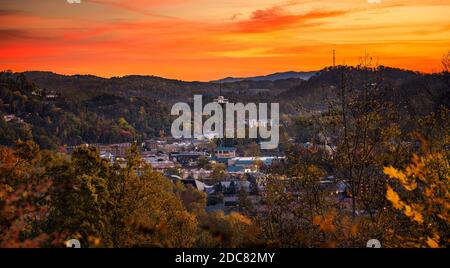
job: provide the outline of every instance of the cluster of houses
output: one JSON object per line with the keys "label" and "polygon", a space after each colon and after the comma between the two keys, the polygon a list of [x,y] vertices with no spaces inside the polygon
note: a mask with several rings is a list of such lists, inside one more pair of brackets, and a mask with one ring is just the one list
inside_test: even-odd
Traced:
{"label": "cluster of houses", "polygon": [[[128,150],[129,150],[132,144],[130,143],[120,143],[116,144],[84,144],[82,145],[88,146],[95,147],[99,150],[100,154],[100,157],[111,160],[112,162],[119,161],[124,161]],[[77,148],[81,145],[77,145],[75,146],[67,146],[63,147],[61,151],[65,153],[70,154]]]}
{"label": "cluster of houses", "polygon": [[52,91],[37,89],[38,90],[34,90],[32,93],[33,96],[36,96],[44,98],[46,100],[55,100],[61,97],[61,95],[59,92],[53,91]]}
{"label": "cluster of houses", "polygon": [[[240,196],[244,190],[245,196],[255,209],[262,208],[260,193],[264,189],[265,169],[274,164],[282,164],[286,159],[282,156],[239,156],[235,147],[216,147],[208,140],[185,139],[181,140],[173,139],[152,139],[141,144],[141,154],[143,161],[151,165],[153,169],[163,174],[174,182],[178,181],[186,185],[190,185],[196,189],[206,193],[208,197],[208,203],[207,210],[222,210],[228,212],[240,209]],[[132,143],[127,143],[102,145],[98,144],[90,144],[99,150],[101,157],[113,161],[125,161],[126,154]],[[334,195],[343,195],[345,191],[345,185],[335,183],[334,177],[328,177],[320,183]],[[213,168],[216,164],[221,166],[221,175],[218,179]],[[63,150],[69,154],[78,146],[66,146]],[[325,147],[326,152],[331,148]],[[308,144],[304,146],[312,146]]]}
{"label": "cluster of houses", "polygon": [[11,115],[5,115],[3,116],[3,120],[6,122],[12,122],[19,123],[23,124],[24,122],[24,120],[22,118],[18,117],[13,114],[9,114]]}
{"label": "cluster of houses", "polygon": [[[151,165],[153,169],[164,174],[170,179],[189,185],[200,191],[205,192],[208,196],[208,203],[212,205],[209,209],[221,209],[227,212],[237,209],[237,203],[238,195],[241,190],[249,192],[249,198],[256,202],[256,198],[252,189],[261,189],[261,185],[251,186],[247,178],[253,178],[252,184],[257,184],[257,178],[261,178],[264,174],[260,169],[277,161],[283,161],[284,157],[274,156],[267,156],[261,157],[257,156],[245,157],[237,156],[236,148],[232,147],[215,147],[207,140],[185,139],[181,140],[173,139],[152,139],[141,144],[141,154],[143,161]],[[124,162],[126,155],[132,144],[130,143],[120,143],[118,144],[92,144],[86,145],[95,147],[100,151],[100,157],[114,162]],[[224,176],[219,181],[214,177],[214,173],[211,167],[217,164],[222,164]],[[64,146],[63,152],[70,154],[79,146]],[[216,200],[219,202],[214,202],[210,200]]]}

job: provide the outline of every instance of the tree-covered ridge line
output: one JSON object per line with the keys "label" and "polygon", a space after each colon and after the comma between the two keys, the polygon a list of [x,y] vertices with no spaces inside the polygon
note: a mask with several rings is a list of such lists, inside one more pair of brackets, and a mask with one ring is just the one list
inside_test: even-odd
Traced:
{"label": "tree-covered ridge line", "polygon": [[[76,96],[70,97],[61,92],[51,99],[46,97],[47,89],[38,87],[27,79],[23,74],[17,74],[2,72],[0,76],[0,144],[7,145],[13,144],[15,140],[35,140],[42,148],[57,148],[64,145],[75,145],[83,143],[113,143],[137,140],[142,140],[152,137],[158,136],[161,130],[166,131],[170,124],[169,119],[170,111],[166,104],[147,97],[122,97],[117,95],[105,93],[95,94],[88,100],[79,100]],[[8,118],[7,115],[14,115],[14,118]]]}
{"label": "tree-covered ridge line", "polygon": [[287,79],[272,81],[243,81],[228,83],[200,82],[189,82],[152,76],[132,75],[120,77],[102,78],[89,75],[77,75],[69,76],[46,72],[24,72],[23,74],[36,85],[63,93],[69,96],[77,95],[81,98],[90,98],[93,93],[108,93],[126,97],[131,97],[144,96],[148,97],[172,104],[178,101],[189,102],[195,94],[199,94],[213,98],[222,93],[222,94],[235,92],[244,95],[254,96],[260,93],[268,94],[274,96],[280,92],[304,82],[300,79]]}
{"label": "tree-covered ridge line", "polygon": [[187,82],[147,76],[137,76],[115,77],[109,79],[86,75],[65,76],[47,72],[29,72],[21,73],[1,72],[0,79],[0,144],[9,145],[19,138],[23,140],[34,139],[42,148],[55,148],[65,145],[75,145],[83,143],[109,143],[126,142],[157,137],[162,133],[169,133],[171,120],[170,115],[170,106],[177,101],[191,102],[195,94],[203,94],[204,102],[211,101],[221,93],[232,102],[250,102],[281,103],[282,120],[283,130],[291,136],[302,139],[311,137],[305,122],[309,120],[308,111],[321,112],[328,110],[330,101],[335,101],[343,72],[352,79],[352,86],[355,90],[364,87],[368,76],[378,76],[379,87],[392,88],[385,97],[394,103],[395,108],[407,114],[425,114],[440,106],[450,102],[450,94],[445,82],[445,73],[424,74],[381,66],[371,70],[357,67],[339,66],[334,68],[326,68],[307,81],[296,79],[290,79],[271,81],[241,81],[221,84],[208,82]]}

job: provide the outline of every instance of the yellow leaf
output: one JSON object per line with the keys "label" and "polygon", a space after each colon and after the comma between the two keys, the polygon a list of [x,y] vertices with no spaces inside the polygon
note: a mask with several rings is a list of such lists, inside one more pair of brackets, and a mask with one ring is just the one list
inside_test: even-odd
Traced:
{"label": "yellow leaf", "polygon": [[398,170],[391,166],[387,167],[384,167],[384,173],[390,177],[391,178],[393,178],[398,179],[398,180],[406,190],[411,191],[415,190],[417,187],[417,183],[414,181],[408,179],[406,175],[402,172]]}
{"label": "yellow leaf", "polygon": [[230,216],[237,220],[238,221],[244,224],[250,225],[252,223],[251,219],[250,219],[247,217],[241,214],[236,212],[232,212],[231,214],[230,212]]}
{"label": "yellow leaf", "polygon": [[353,224],[351,228],[351,234],[352,236],[356,236],[358,232],[358,228],[357,224]]}
{"label": "yellow leaf", "polygon": [[412,206],[413,215],[412,219],[419,223],[423,223],[424,222],[422,214],[422,207],[420,205],[414,204]]}
{"label": "yellow leaf", "polygon": [[390,177],[393,178],[397,178],[397,174],[399,173],[394,167],[390,166],[388,167],[384,167],[384,173]]}
{"label": "yellow leaf", "polygon": [[434,240],[431,238],[429,236],[426,242],[429,247],[434,248],[439,248],[439,244]]}
{"label": "yellow leaf", "polygon": [[387,188],[386,198],[392,203],[393,207],[397,209],[401,209],[403,206],[403,205],[398,194],[388,185]]}

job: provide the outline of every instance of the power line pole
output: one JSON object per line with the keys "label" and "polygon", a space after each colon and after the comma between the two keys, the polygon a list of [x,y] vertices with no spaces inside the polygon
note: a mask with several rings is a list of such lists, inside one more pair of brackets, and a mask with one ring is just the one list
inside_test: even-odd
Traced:
{"label": "power line pole", "polygon": [[334,48],[333,50],[333,67],[337,66],[336,65],[336,52]]}

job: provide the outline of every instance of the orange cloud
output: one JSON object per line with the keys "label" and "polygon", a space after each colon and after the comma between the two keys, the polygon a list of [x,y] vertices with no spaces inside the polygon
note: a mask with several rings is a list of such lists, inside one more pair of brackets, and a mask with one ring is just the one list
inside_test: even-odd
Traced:
{"label": "orange cloud", "polygon": [[[379,59],[380,64],[423,71],[440,71],[440,56],[450,47],[450,23],[448,16],[450,5],[435,1],[432,5],[417,1],[410,5],[401,0],[371,6],[365,1],[348,0],[342,1],[293,1],[277,6],[274,0],[266,0],[268,8],[261,7],[258,0],[217,2],[213,6],[206,0],[141,1],[137,0],[85,0],[78,6],[62,4],[49,13],[49,5],[22,5],[18,2],[0,2],[0,68],[18,71],[37,69],[70,74],[77,73],[87,73],[103,76],[114,76],[132,74],[147,74],[189,80],[208,80],[229,76],[249,76],[289,70],[316,70],[331,65],[331,51],[336,48],[338,64],[357,64],[359,57],[367,52]],[[41,0],[48,4],[52,0]],[[419,12],[422,16],[413,16]]]}
{"label": "orange cloud", "polygon": [[145,15],[148,15],[157,17],[170,18],[170,16],[161,15],[153,11],[156,8],[163,6],[177,4],[185,2],[185,0],[170,0],[158,1],[136,0],[86,0],[89,2],[115,7],[138,13]]}
{"label": "orange cloud", "polygon": [[307,26],[312,24],[317,25],[319,19],[334,17],[344,15],[346,11],[314,11],[304,14],[297,15],[289,14],[280,6],[275,6],[270,8],[262,10],[257,10],[253,12],[249,20],[246,20],[236,23],[236,31],[243,33],[255,33],[266,32],[284,29],[294,26]]}

